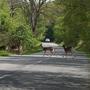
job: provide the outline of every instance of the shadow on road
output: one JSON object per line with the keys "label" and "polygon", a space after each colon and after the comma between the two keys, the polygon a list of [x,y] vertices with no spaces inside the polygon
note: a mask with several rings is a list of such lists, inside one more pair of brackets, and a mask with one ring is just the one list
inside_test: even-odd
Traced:
{"label": "shadow on road", "polygon": [[9,72],[1,71],[0,73],[2,73],[2,75],[8,75],[5,77],[0,79],[0,84],[2,88],[2,86],[6,87],[10,87],[21,88],[26,88],[28,90],[28,89],[33,90],[89,90],[90,86],[89,87],[90,83],[89,80],[83,78],[73,77],[70,75],[65,75],[61,73],[55,73],[57,74],[53,73],[47,73],[37,72],[33,73],[23,72]]}

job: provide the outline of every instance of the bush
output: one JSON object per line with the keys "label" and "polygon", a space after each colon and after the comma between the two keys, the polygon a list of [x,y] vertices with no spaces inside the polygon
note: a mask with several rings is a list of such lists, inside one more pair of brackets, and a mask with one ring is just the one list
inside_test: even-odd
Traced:
{"label": "bush", "polygon": [[42,48],[40,47],[36,47],[29,50],[27,50],[22,54],[33,54],[39,52],[43,51],[42,50]]}
{"label": "bush", "polygon": [[6,51],[0,51],[0,56],[9,56],[9,53]]}

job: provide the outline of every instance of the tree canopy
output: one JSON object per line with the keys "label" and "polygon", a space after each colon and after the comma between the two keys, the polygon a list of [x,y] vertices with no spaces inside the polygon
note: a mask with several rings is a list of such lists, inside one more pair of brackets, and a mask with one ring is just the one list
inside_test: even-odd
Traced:
{"label": "tree canopy", "polygon": [[78,48],[84,50],[82,51],[90,52],[90,46],[89,48],[90,42],[90,0],[47,0],[24,0],[0,0],[0,45],[1,49],[4,45],[5,48],[4,49],[8,48],[9,51],[11,51],[13,47],[14,49],[16,48],[21,49],[22,46],[22,52],[24,53],[30,51],[30,52],[34,51],[38,51],[39,48],[40,50],[40,44],[45,38],[49,38],[54,42],[59,43],[59,44],[63,42],[64,44],[68,46],[69,45],[75,47],[73,48]]}

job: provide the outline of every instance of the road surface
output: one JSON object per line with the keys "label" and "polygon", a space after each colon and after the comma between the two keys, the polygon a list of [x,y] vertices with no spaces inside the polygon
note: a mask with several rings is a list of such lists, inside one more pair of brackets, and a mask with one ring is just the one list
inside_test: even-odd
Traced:
{"label": "road surface", "polygon": [[57,50],[58,54],[56,55],[52,55],[54,56],[47,55],[43,56],[42,53],[38,53],[33,55],[13,56],[7,57],[0,57],[0,90],[89,90],[90,88],[90,62],[89,62],[90,60],[83,55],[78,53],[73,56],[64,56],[64,53],[62,49],[59,49]]}

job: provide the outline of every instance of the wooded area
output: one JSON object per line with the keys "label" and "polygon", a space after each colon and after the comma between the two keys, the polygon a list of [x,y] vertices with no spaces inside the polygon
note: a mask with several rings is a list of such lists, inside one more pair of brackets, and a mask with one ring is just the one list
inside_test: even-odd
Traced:
{"label": "wooded area", "polygon": [[71,46],[79,50],[86,51],[84,52],[90,53],[90,11],[90,0],[0,0],[0,51],[1,53],[5,53],[7,51],[11,53],[13,53],[14,50],[16,52],[14,53],[22,54],[36,52],[40,50],[40,44],[45,38],[49,38],[52,39],[50,40],[59,44],[63,43],[68,46]]}

